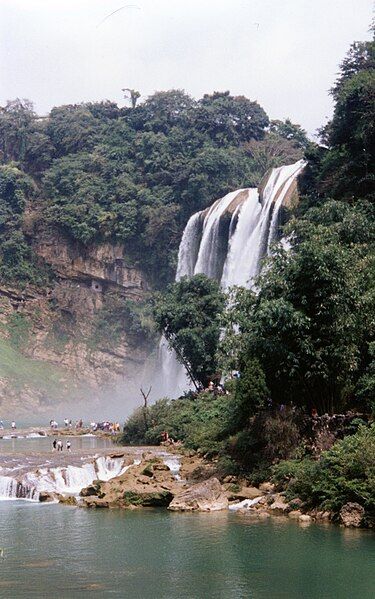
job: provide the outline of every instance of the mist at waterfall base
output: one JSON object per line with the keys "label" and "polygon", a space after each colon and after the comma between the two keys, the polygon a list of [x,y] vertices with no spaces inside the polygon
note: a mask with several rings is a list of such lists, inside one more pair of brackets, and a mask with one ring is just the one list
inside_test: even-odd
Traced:
{"label": "mist at waterfall base", "polygon": [[[179,249],[176,281],[200,273],[217,280],[223,290],[227,290],[233,286],[253,288],[255,278],[260,272],[263,259],[272,253],[273,244],[280,240],[280,229],[283,207],[297,189],[297,179],[306,164],[301,160],[293,164],[272,169],[259,188],[249,188],[237,190],[216,201],[210,208],[194,214],[188,221],[183,234]],[[162,336],[159,347],[160,374],[157,385],[160,396],[176,397],[190,389],[191,385],[184,367],[178,362],[175,352],[170,350],[167,340]]]}
{"label": "mist at waterfall base", "polygon": [[82,419],[86,425],[92,421],[99,422],[107,420],[122,423],[138,407],[144,404],[140,389],[152,383],[152,377],[145,370],[146,366],[151,370],[155,369],[151,361],[148,365],[141,365],[138,370],[134,370],[134,376],[132,380],[121,380],[112,385],[100,386],[96,389],[91,388],[82,384],[78,390],[72,383],[70,389],[65,387],[60,396],[47,397],[45,402],[37,409],[30,411],[27,406],[24,410],[23,405],[3,406],[0,412],[0,418],[4,423],[6,428],[10,428],[11,421],[15,420],[18,428],[33,426],[47,426],[52,418],[62,425],[64,418],[70,418],[73,422]]}

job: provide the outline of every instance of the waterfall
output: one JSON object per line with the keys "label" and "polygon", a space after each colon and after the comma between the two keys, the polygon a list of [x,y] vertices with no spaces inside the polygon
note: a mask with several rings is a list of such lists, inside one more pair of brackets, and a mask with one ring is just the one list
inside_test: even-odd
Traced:
{"label": "waterfall", "polygon": [[236,285],[251,288],[255,278],[260,272],[262,259],[270,253],[272,244],[278,239],[278,232],[280,211],[286,197],[298,175],[306,164],[302,160],[292,165],[276,168],[272,170],[267,181],[261,199],[257,188],[249,189],[247,196],[239,208],[239,213],[237,225],[229,241],[229,247],[222,278],[220,282],[223,289]]}
{"label": "waterfall", "polygon": [[39,494],[35,488],[35,487],[24,482],[19,481],[9,476],[0,476],[0,500],[12,500],[19,499],[38,500]]}
{"label": "waterfall", "polygon": [[[253,266],[254,262],[254,246],[257,247],[255,238],[259,236],[255,234],[260,231],[262,207],[259,202],[258,190],[255,188],[247,190],[247,199],[238,209],[237,225],[232,233],[229,243],[228,254],[224,265],[223,274],[220,282],[224,290],[232,285],[240,285],[245,286],[250,276],[255,274]],[[247,266],[246,270],[244,267],[245,263]]]}
{"label": "waterfall", "polygon": [[175,280],[178,281],[184,276],[190,276],[194,274],[194,269],[198,256],[202,227],[201,225],[202,221],[202,212],[199,212],[192,215],[187,224],[183,233],[179,249],[177,270]]}
{"label": "waterfall", "polygon": [[[86,463],[81,466],[69,466],[46,468],[48,467],[41,467],[34,471],[28,472],[19,478],[0,475],[0,500],[8,500],[25,499],[33,501],[38,501],[40,492],[45,492],[53,494],[70,495],[78,495],[82,489],[92,484],[94,480],[107,481],[124,473],[131,465],[124,465],[124,460],[120,458],[111,458],[107,456],[102,456],[91,462]],[[134,463],[139,462],[135,459]]]}
{"label": "waterfall", "polygon": [[224,215],[232,202],[242,190],[239,190],[228,194],[213,204],[208,211],[204,219],[201,239],[200,241],[198,254],[194,268],[194,274],[202,273],[212,278],[220,280],[227,247],[227,241],[224,236],[220,234],[220,226]]}
{"label": "waterfall", "polygon": [[[282,206],[296,188],[296,181],[306,163],[301,160],[293,164],[272,169],[262,190],[255,188],[241,189],[230,193],[218,200],[207,210],[196,213],[189,220],[185,228],[180,245],[176,275],[176,282],[185,276],[202,273],[217,280],[224,291],[234,285],[252,288],[256,277],[260,272],[263,258],[271,253],[273,243],[279,239],[280,215]],[[159,357],[163,382],[163,391],[165,395],[176,396],[189,388],[187,376],[183,367],[177,360],[175,353],[169,350],[167,341],[163,336],[159,346]]]}

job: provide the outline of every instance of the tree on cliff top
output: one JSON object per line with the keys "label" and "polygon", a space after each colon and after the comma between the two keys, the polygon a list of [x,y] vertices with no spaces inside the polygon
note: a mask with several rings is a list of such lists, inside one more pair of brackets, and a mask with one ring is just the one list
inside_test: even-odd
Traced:
{"label": "tree on cliff top", "polygon": [[375,40],[367,42],[357,42],[353,44],[347,56],[342,63],[339,75],[331,91],[335,104],[333,118],[321,131],[323,142],[327,145],[327,150],[308,156],[312,164],[310,170],[315,168],[317,188],[321,195],[352,202],[362,198],[375,199],[375,176],[374,172],[375,152]]}

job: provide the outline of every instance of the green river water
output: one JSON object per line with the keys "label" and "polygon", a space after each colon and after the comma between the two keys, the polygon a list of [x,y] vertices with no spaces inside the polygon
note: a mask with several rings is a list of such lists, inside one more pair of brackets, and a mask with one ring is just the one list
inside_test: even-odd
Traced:
{"label": "green river water", "polygon": [[[4,553],[0,560],[0,598],[47,598],[58,599],[86,597],[94,598],[159,599],[242,599],[373,599],[375,595],[375,535],[369,531],[347,530],[330,525],[320,526],[315,524],[305,527],[283,518],[273,518],[260,522],[230,511],[207,514],[187,514],[156,510],[125,511],[117,510],[91,510],[54,504],[40,504],[36,502],[0,500],[0,546]],[[50,438],[0,440],[0,457],[3,465],[13,466],[30,460],[34,469],[37,464],[53,457]],[[106,446],[107,441],[96,438],[72,438],[73,453],[65,458],[80,460],[81,451],[88,453]]]}
{"label": "green river water", "polygon": [[225,512],[209,514],[176,514],[161,510],[147,511],[89,510],[59,505],[41,505],[18,501],[0,502],[1,545],[6,551],[0,563],[0,598],[76,598],[81,597],[168,598],[216,598],[313,599],[328,598],[369,599],[375,596],[375,541],[370,532],[344,530],[331,526],[322,527],[314,525],[304,528],[281,518],[263,522],[254,522],[245,516]]}

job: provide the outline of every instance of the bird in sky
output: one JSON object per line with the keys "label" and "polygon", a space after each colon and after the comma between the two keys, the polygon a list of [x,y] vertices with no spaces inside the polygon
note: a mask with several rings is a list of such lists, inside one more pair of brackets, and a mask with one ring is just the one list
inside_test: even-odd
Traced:
{"label": "bird in sky", "polygon": [[106,16],[97,26],[98,27],[100,26],[108,19],[113,15],[125,9],[132,9],[141,10],[139,6],[135,5],[124,5]]}

